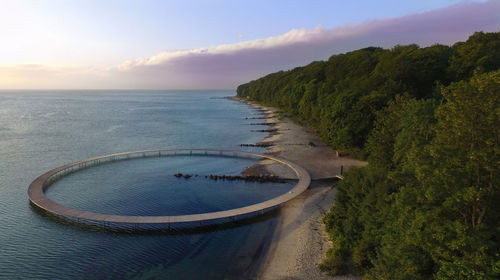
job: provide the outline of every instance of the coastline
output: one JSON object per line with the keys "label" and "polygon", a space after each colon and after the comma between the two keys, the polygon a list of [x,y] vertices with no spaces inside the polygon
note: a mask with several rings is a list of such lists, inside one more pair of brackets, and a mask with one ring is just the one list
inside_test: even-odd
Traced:
{"label": "coastline", "polygon": [[[272,236],[267,252],[261,255],[260,265],[255,274],[257,279],[360,279],[353,276],[343,276],[331,277],[319,270],[318,264],[322,262],[326,256],[326,252],[331,245],[321,219],[333,204],[336,190],[331,187],[337,175],[341,175],[341,169],[345,171],[353,167],[365,166],[366,162],[360,161],[337,155],[334,149],[324,144],[310,129],[295,124],[286,117],[280,118],[278,109],[250,102],[235,97],[231,99],[248,104],[263,111],[265,115],[265,122],[269,124],[270,134],[257,144],[267,145],[267,153],[290,160],[299,164],[309,172],[313,181],[309,189],[291,201],[284,204],[279,211],[280,218],[276,229]],[[293,178],[294,174],[285,168],[262,159],[259,163],[245,170],[243,174],[273,174],[285,178]]]}

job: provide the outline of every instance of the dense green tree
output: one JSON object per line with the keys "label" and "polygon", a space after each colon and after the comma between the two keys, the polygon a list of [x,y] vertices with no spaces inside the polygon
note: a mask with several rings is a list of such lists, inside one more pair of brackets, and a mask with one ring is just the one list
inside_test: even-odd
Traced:
{"label": "dense green tree", "polygon": [[372,47],[333,56],[327,61],[314,62],[306,66],[286,71],[277,72],[238,87],[238,96],[281,108],[287,112],[291,117],[301,121],[317,131],[324,141],[335,147],[362,157],[367,154],[365,145],[372,128],[376,113],[384,108],[396,95],[406,93],[411,97],[424,98],[440,98],[440,87],[448,85],[452,82],[470,78],[475,70],[485,72],[493,71],[500,67],[500,32],[495,33],[475,33],[465,42],[456,44],[451,48],[440,44],[420,49],[417,45],[397,46],[390,50]]}
{"label": "dense green tree", "polygon": [[378,114],[374,129],[368,140],[369,166],[346,174],[345,179],[339,184],[334,206],[324,219],[334,244],[326,262],[322,266],[337,274],[348,270],[365,275],[367,279],[490,279],[500,275],[499,242],[498,238],[500,211],[496,202],[500,201],[500,134],[500,71],[476,75],[469,80],[459,82],[442,89],[443,101],[441,105],[434,99],[419,100],[400,95]]}
{"label": "dense green tree", "polygon": [[455,80],[460,80],[467,79],[472,76],[474,70],[477,70],[487,72],[493,71],[500,68],[500,32],[490,33],[476,32],[464,43],[456,43],[453,47],[455,54],[451,57],[449,70],[450,74],[454,76]]}
{"label": "dense green tree", "polygon": [[439,275],[449,275],[452,270],[459,275],[487,275],[493,271],[492,265],[500,260],[494,254],[500,252],[499,235],[500,208],[498,204],[500,196],[500,71],[490,73],[474,75],[470,81],[462,81],[451,85],[442,91],[447,103],[439,107],[436,114],[438,121],[436,127],[436,136],[431,143],[429,150],[432,160],[432,169],[417,169],[416,174],[423,187],[420,200],[425,207],[431,208],[436,214],[435,219],[429,222],[428,230],[442,233],[438,238],[423,238],[423,245],[431,254],[434,259],[443,265]]}
{"label": "dense green tree", "polygon": [[353,273],[363,275],[367,279],[499,279],[500,273],[500,152],[500,33],[479,33],[474,34],[465,42],[450,47],[439,45],[422,48],[416,45],[397,46],[390,50],[368,48],[332,56],[328,61],[315,63],[288,71],[277,72],[238,87],[238,96],[281,108],[293,118],[306,124],[315,130],[328,145],[368,159],[369,166],[348,171],[343,181],[338,183],[334,206],[323,219],[333,244],[321,268],[332,274]]}

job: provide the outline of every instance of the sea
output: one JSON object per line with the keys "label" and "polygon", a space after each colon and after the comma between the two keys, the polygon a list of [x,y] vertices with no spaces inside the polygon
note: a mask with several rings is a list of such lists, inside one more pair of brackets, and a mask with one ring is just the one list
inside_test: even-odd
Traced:
{"label": "sea", "polygon": [[[38,176],[56,167],[91,157],[121,152],[162,148],[209,148],[234,149],[260,153],[266,152],[263,148],[239,146],[260,142],[268,133],[256,131],[267,127],[253,124],[261,122],[262,112],[242,103],[226,98],[235,95],[235,91],[167,91],[117,90],[83,91],[75,90],[0,91],[0,279],[241,279],[254,277],[279,219],[279,210],[254,219],[199,230],[177,231],[118,231],[96,227],[81,226],[45,214],[29,203],[27,192],[29,184]],[[212,180],[205,177],[211,174],[224,175],[237,175],[256,161],[236,157],[185,156],[144,158],[113,162],[78,171],[62,178],[47,189],[46,193],[48,197],[66,206],[87,211],[120,215],[174,215],[204,213],[241,207],[276,197],[292,188],[291,184]],[[177,172],[193,175],[188,179],[174,177]]]}

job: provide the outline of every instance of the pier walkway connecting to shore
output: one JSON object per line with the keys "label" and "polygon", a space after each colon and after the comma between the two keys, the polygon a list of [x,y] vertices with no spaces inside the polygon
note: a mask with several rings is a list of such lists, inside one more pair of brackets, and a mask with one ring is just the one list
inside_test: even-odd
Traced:
{"label": "pier walkway connecting to shore", "polygon": [[[28,191],[30,202],[41,209],[58,217],[80,223],[115,228],[126,228],[130,229],[141,228],[190,228],[223,223],[252,217],[269,211],[294,198],[303,192],[309,187],[311,180],[309,173],[302,167],[287,160],[267,155],[235,150],[188,148],[169,148],[163,149],[146,150],[113,154],[95,157],[57,167],[41,175],[30,184]],[[295,172],[298,180],[295,186],[288,192],[272,199],[252,205],[234,209],[208,213],[172,216],[130,216],[112,215],[83,211],[67,207],[53,201],[46,196],[44,192],[50,185],[65,175],[97,165],[115,161],[146,157],[183,156],[220,156],[259,159],[268,159],[285,165]]]}

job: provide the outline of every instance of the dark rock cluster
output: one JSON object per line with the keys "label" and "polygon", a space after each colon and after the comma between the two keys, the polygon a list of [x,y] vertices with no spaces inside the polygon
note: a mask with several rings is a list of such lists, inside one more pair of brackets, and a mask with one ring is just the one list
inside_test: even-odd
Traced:
{"label": "dark rock cluster", "polygon": [[239,180],[246,181],[263,183],[266,182],[270,182],[285,183],[285,180],[279,177],[272,175],[247,176],[229,175],[215,175],[211,174],[209,175],[204,177],[214,180],[226,180],[230,181]]}
{"label": "dark rock cluster", "polygon": [[[221,180],[233,181],[237,180],[240,181],[257,182],[261,183],[270,182],[283,183],[287,182],[283,179],[279,177],[272,175],[245,176],[233,175],[216,175],[211,174],[209,175],[203,176],[207,179],[216,180],[214,181]],[[173,175],[178,178],[183,178],[188,179],[192,177],[194,176],[189,174],[177,173]],[[198,177],[198,175],[194,175],[196,177]]]}
{"label": "dark rock cluster", "polygon": [[190,178],[194,175],[188,174],[177,173],[175,174],[174,175],[174,176],[179,178],[182,177],[186,179]]}
{"label": "dark rock cluster", "polygon": [[261,143],[259,144],[240,144],[240,146],[245,147],[269,147],[273,145],[270,143]]}

